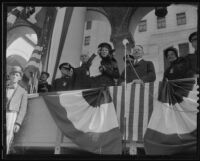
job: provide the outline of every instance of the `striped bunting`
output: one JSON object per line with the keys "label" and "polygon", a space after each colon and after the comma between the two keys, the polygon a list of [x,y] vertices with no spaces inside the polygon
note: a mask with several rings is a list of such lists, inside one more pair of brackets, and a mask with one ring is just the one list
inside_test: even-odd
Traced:
{"label": "striped bunting", "polygon": [[29,60],[25,68],[24,73],[25,74],[28,79],[29,77],[28,88],[28,92],[31,93],[37,93],[38,85],[38,80],[40,76],[40,74],[42,70],[42,66],[41,59],[43,47],[41,47],[37,45],[33,51],[33,52],[30,59]]}
{"label": "striped bunting", "polygon": [[31,74],[31,71],[34,75],[35,74],[37,73],[37,77],[39,77],[42,69],[41,58],[42,54],[42,50],[43,48],[39,46],[36,46],[35,49],[34,49],[30,59],[25,68],[25,72],[29,79],[31,76],[30,72]]}
{"label": "striped bunting", "polygon": [[154,100],[154,99],[158,97],[156,96],[158,89],[158,83],[133,84],[129,83],[128,85],[127,83],[126,94],[125,91],[125,86],[119,86],[109,87],[112,99],[116,109],[118,121],[119,121],[120,129],[123,135],[125,140],[134,141],[143,141],[143,137],[145,133],[147,126],[149,120],[153,110]]}
{"label": "striped bunting", "polygon": [[170,155],[177,154],[194,155],[197,151],[197,117],[198,109],[197,109],[199,105],[197,101],[199,92],[197,90],[199,87],[196,80],[193,78],[192,78],[163,81],[161,85],[160,84],[161,89],[159,91],[159,101],[154,101],[154,107],[151,118],[148,124],[144,138],[144,147],[146,155]]}

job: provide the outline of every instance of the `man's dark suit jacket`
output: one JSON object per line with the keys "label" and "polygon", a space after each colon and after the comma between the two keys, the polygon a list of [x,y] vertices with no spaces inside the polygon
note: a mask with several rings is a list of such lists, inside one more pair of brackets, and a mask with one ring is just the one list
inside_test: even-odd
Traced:
{"label": "man's dark suit jacket", "polygon": [[74,86],[74,78],[73,76],[71,77],[63,77],[55,79],[52,84],[52,91],[62,91],[73,90]]}
{"label": "man's dark suit jacket", "polygon": [[[126,76],[126,82],[129,83],[136,79],[139,79],[143,80],[143,82],[154,82],[156,78],[155,69],[153,63],[150,61],[146,61],[142,59],[143,60],[141,60],[135,65],[133,65],[134,69],[132,68],[130,64],[128,66],[127,64],[126,71],[127,75]],[[121,75],[121,82],[125,81],[125,70],[124,70]],[[135,72],[136,70],[137,73],[139,77],[139,78],[137,76]],[[133,70],[135,69],[135,71]]]}

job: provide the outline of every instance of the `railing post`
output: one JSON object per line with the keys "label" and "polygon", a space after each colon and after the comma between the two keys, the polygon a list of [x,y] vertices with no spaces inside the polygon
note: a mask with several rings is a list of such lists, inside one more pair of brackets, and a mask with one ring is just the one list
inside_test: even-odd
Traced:
{"label": "railing post", "polygon": [[58,127],[57,128],[57,134],[56,138],[55,149],[54,154],[61,154],[61,143],[62,139],[61,141],[62,137],[62,133]]}

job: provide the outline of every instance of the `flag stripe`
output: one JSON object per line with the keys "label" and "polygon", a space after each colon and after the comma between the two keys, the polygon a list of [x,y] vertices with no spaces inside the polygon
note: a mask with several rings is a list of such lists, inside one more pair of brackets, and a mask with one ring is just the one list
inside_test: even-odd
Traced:
{"label": "flag stripe", "polygon": [[35,62],[39,64],[40,63],[40,59],[33,57],[32,57],[28,60],[31,61]]}
{"label": "flag stripe", "polygon": [[117,109],[117,96],[118,90],[118,86],[114,86],[113,89],[113,102],[115,106],[116,111]]}
{"label": "flag stripe", "polygon": [[140,94],[140,87],[139,89],[140,85],[138,84],[136,84],[135,91],[136,94],[135,95],[134,108],[135,106],[134,110],[134,114],[133,127],[133,140],[136,141],[138,140],[138,121],[139,115],[138,117],[139,113],[139,102],[140,96],[139,98]]}
{"label": "flag stripe", "polygon": [[148,107],[149,103],[149,92],[150,84],[149,83],[147,84],[146,82],[145,86],[144,95],[144,111],[143,116],[144,114],[143,119],[143,136],[142,134],[143,138],[148,124],[148,116],[149,112],[148,114],[149,110],[148,112],[149,106]]}
{"label": "flag stripe", "polygon": [[116,93],[117,95],[117,101],[116,99],[117,103],[117,109],[116,107],[117,111],[117,116],[120,127],[120,129],[122,129],[121,122],[121,118],[120,120],[121,114],[121,102],[122,96],[121,98],[122,94],[122,86],[119,86],[118,89],[118,93]]}
{"label": "flag stripe", "polygon": [[126,101],[125,108],[125,121],[126,125],[125,123],[126,129],[125,127],[126,133],[125,139],[126,138],[127,139],[129,132],[129,123],[130,109],[130,107],[129,109],[130,105],[131,101],[130,103],[131,97],[131,90],[132,84],[127,84],[126,89],[125,93],[126,91],[125,103]]}
{"label": "flag stripe", "polygon": [[[153,97],[155,96],[154,93],[154,83],[149,83],[149,98],[148,96],[149,100],[148,103],[149,101],[149,110],[148,114],[149,112],[148,118],[148,122],[149,122],[153,109],[154,99],[157,99]],[[159,90],[155,91],[158,92],[158,91]]]}
{"label": "flag stripe", "polygon": [[141,141],[142,141],[143,131],[143,122],[144,108],[144,88],[145,90],[144,86],[146,85],[140,84],[140,94],[139,109],[139,114],[138,112],[139,117],[138,122],[139,120],[138,129],[138,140]]}
{"label": "flag stripe", "polygon": [[120,115],[120,129],[122,134],[124,134],[124,130],[123,132],[124,128],[124,119],[125,105],[125,86],[122,86],[122,90],[121,101],[121,107],[120,112],[121,110]]}
{"label": "flag stripe", "polygon": [[38,50],[35,51],[34,49],[32,56],[30,57],[33,57],[37,59],[41,59],[42,53],[41,51],[36,51]]}
{"label": "flag stripe", "polygon": [[[145,83],[144,85],[127,83],[126,94],[126,98],[125,100],[124,86],[119,86],[109,87],[112,98],[116,109],[118,121],[120,126],[121,132],[125,133],[126,135],[125,137],[127,140],[142,141],[146,130],[149,119],[153,110],[154,101],[156,100],[156,95],[155,97],[154,91],[157,91],[154,88],[154,83]],[[125,122],[124,122],[126,118],[126,124],[124,124]],[[156,89],[158,86],[155,86]]]}
{"label": "flag stripe", "polygon": [[132,140],[133,134],[133,120],[134,114],[133,116],[134,112],[134,103],[131,103],[135,101],[135,85],[132,85],[131,88],[131,96],[129,110],[130,108],[129,112],[130,110],[129,114],[130,115],[129,118],[128,130],[129,128],[128,133],[128,140]]}

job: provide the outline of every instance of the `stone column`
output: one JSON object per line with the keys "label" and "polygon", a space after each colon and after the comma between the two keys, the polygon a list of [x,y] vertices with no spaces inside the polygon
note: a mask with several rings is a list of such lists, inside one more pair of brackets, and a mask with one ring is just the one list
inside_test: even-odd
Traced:
{"label": "stone column", "polygon": [[[80,65],[80,56],[82,51],[82,47],[84,31],[85,23],[86,7],[74,7],[74,8],[69,26],[65,42],[59,64],[63,63],[64,62],[69,62],[72,66],[77,67]],[[57,72],[58,75],[61,72]]]}
{"label": "stone column", "polygon": [[74,7],[74,8],[69,26],[68,32],[67,35],[63,49],[63,52],[60,61],[60,63],[65,62],[70,62],[74,67],[78,67],[80,64],[80,55],[82,51],[82,47],[84,31],[85,22],[86,8],[87,7]]}
{"label": "stone column", "polygon": [[[60,48],[60,38],[62,35],[64,18],[65,16],[65,10],[67,11],[68,8],[58,8],[58,13],[61,16],[57,16],[56,22],[54,27],[54,31],[51,44],[51,53],[49,59],[48,71],[52,76],[54,72],[54,68],[57,68],[56,70],[55,77],[56,78],[60,77],[60,72],[58,68],[59,65],[60,64],[64,62],[69,62],[72,66],[77,67],[79,66],[80,62],[80,55],[82,51],[82,47],[84,31],[85,23],[86,7],[74,7],[72,13],[68,27],[69,28],[66,28],[67,32],[62,49],[60,58],[58,60],[58,55],[57,55]],[[49,81],[51,82],[52,78],[50,75]],[[56,66],[56,61],[59,61],[57,67]],[[69,17],[70,16],[66,17],[69,18]]]}

